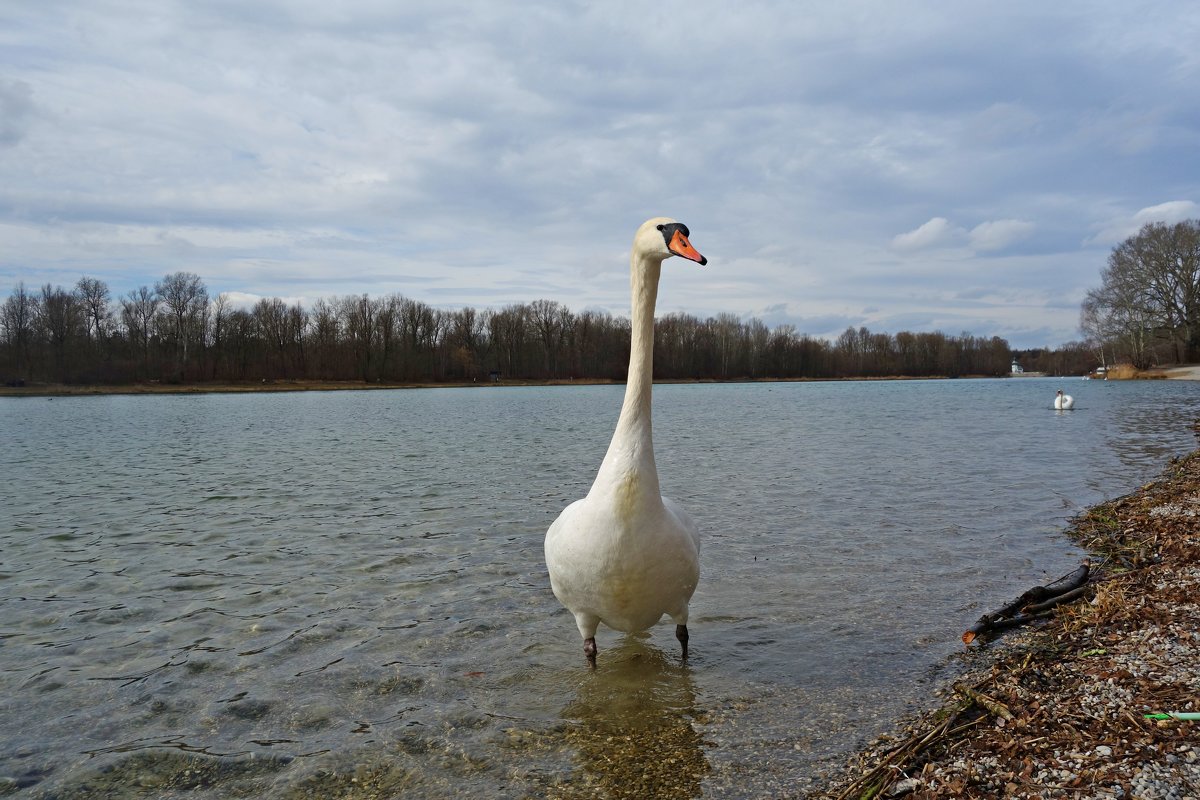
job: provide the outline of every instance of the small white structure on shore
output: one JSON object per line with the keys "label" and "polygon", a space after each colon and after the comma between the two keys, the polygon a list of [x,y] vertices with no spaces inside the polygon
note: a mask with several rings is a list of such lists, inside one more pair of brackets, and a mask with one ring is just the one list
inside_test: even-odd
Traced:
{"label": "small white structure on shore", "polygon": [[1011,365],[1011,374],[1018,375],[1024,373],[1023,367],[1014,359]]}

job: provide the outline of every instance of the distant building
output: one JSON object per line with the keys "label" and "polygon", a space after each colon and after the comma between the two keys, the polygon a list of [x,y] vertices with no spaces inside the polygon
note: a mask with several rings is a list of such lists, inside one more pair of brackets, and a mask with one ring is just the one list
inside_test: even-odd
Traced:
{"label": "distant building", "polygon": [[1017,375],[1024,373],[1023,367],[1014,359],[1011,365],[1011,374]]}

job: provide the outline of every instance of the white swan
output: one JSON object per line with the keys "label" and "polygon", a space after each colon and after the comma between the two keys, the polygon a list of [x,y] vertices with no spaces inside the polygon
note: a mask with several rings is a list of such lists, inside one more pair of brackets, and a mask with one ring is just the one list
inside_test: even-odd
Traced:
{"label": "white swan", "polygon": [[1074,401],[1072,396],[1065,394],[1060,388],[1057,392],[1054,404],[1055,410],[1069,410],[1073,408]]}
{"label": "white swan", "polygon": [[690,245],[688,227],[668,218],[653,218],[641,225],[634,237],[631,259],[632,320],[630,360],[624,401],[611,443],[588,495],[565,508],[546,533],[545,555],[553,593],[575,617],[588,661],[595,666],[596,650],[595,635],[599,622],[624,633],[649,629],[667,613],[676,623],[676,633],[686,660],[688,645],[688,605],[699,578],[699,535],[693,520],[675,502],[661,496],[653,449],[651,412],[654,312],[662,262],[674,254],[704,265],[708,261]]}

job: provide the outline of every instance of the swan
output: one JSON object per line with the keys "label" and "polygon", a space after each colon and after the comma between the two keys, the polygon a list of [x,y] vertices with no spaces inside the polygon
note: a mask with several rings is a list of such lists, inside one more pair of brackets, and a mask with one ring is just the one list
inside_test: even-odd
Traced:
{"label": "swan", "polygon": [[688,226],[661,216],[647,221],[636,230],[631,255],[631,348],[626,391],[614,435],[587,496],[568,505],[548,529],[543,546],[553,594],[574,615],[588,662],[595,668],[596,650],[595,634],[600,623],[621,632],[646,631],[667,613],[676,624],[676,634],[686,661],[688,648],[688,605],[699,579],[699,533],[693,520],[676,502],[661,496],[653,449],[651,419],[654,313],[662,262],[674,255],[705,265],[708,261],[690,244]]}
{"label": "swan", "polygon": [[1055,410],[1069,410],[1073,408],[1074,401],[1072,396],[1065,394],[1060,388],[1057,392],[1054,404]]}

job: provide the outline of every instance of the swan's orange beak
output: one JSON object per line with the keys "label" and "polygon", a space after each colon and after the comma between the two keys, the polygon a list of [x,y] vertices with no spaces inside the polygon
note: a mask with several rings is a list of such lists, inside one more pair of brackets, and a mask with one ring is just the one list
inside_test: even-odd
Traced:
{"label": "swan's orange beak", "polygon": [[698,252],[691,244],[685,235],[680,231],[676,230],[668,246],[669,250],[676,255],[697,262],[702,265],[707,264],[707,259]]}

